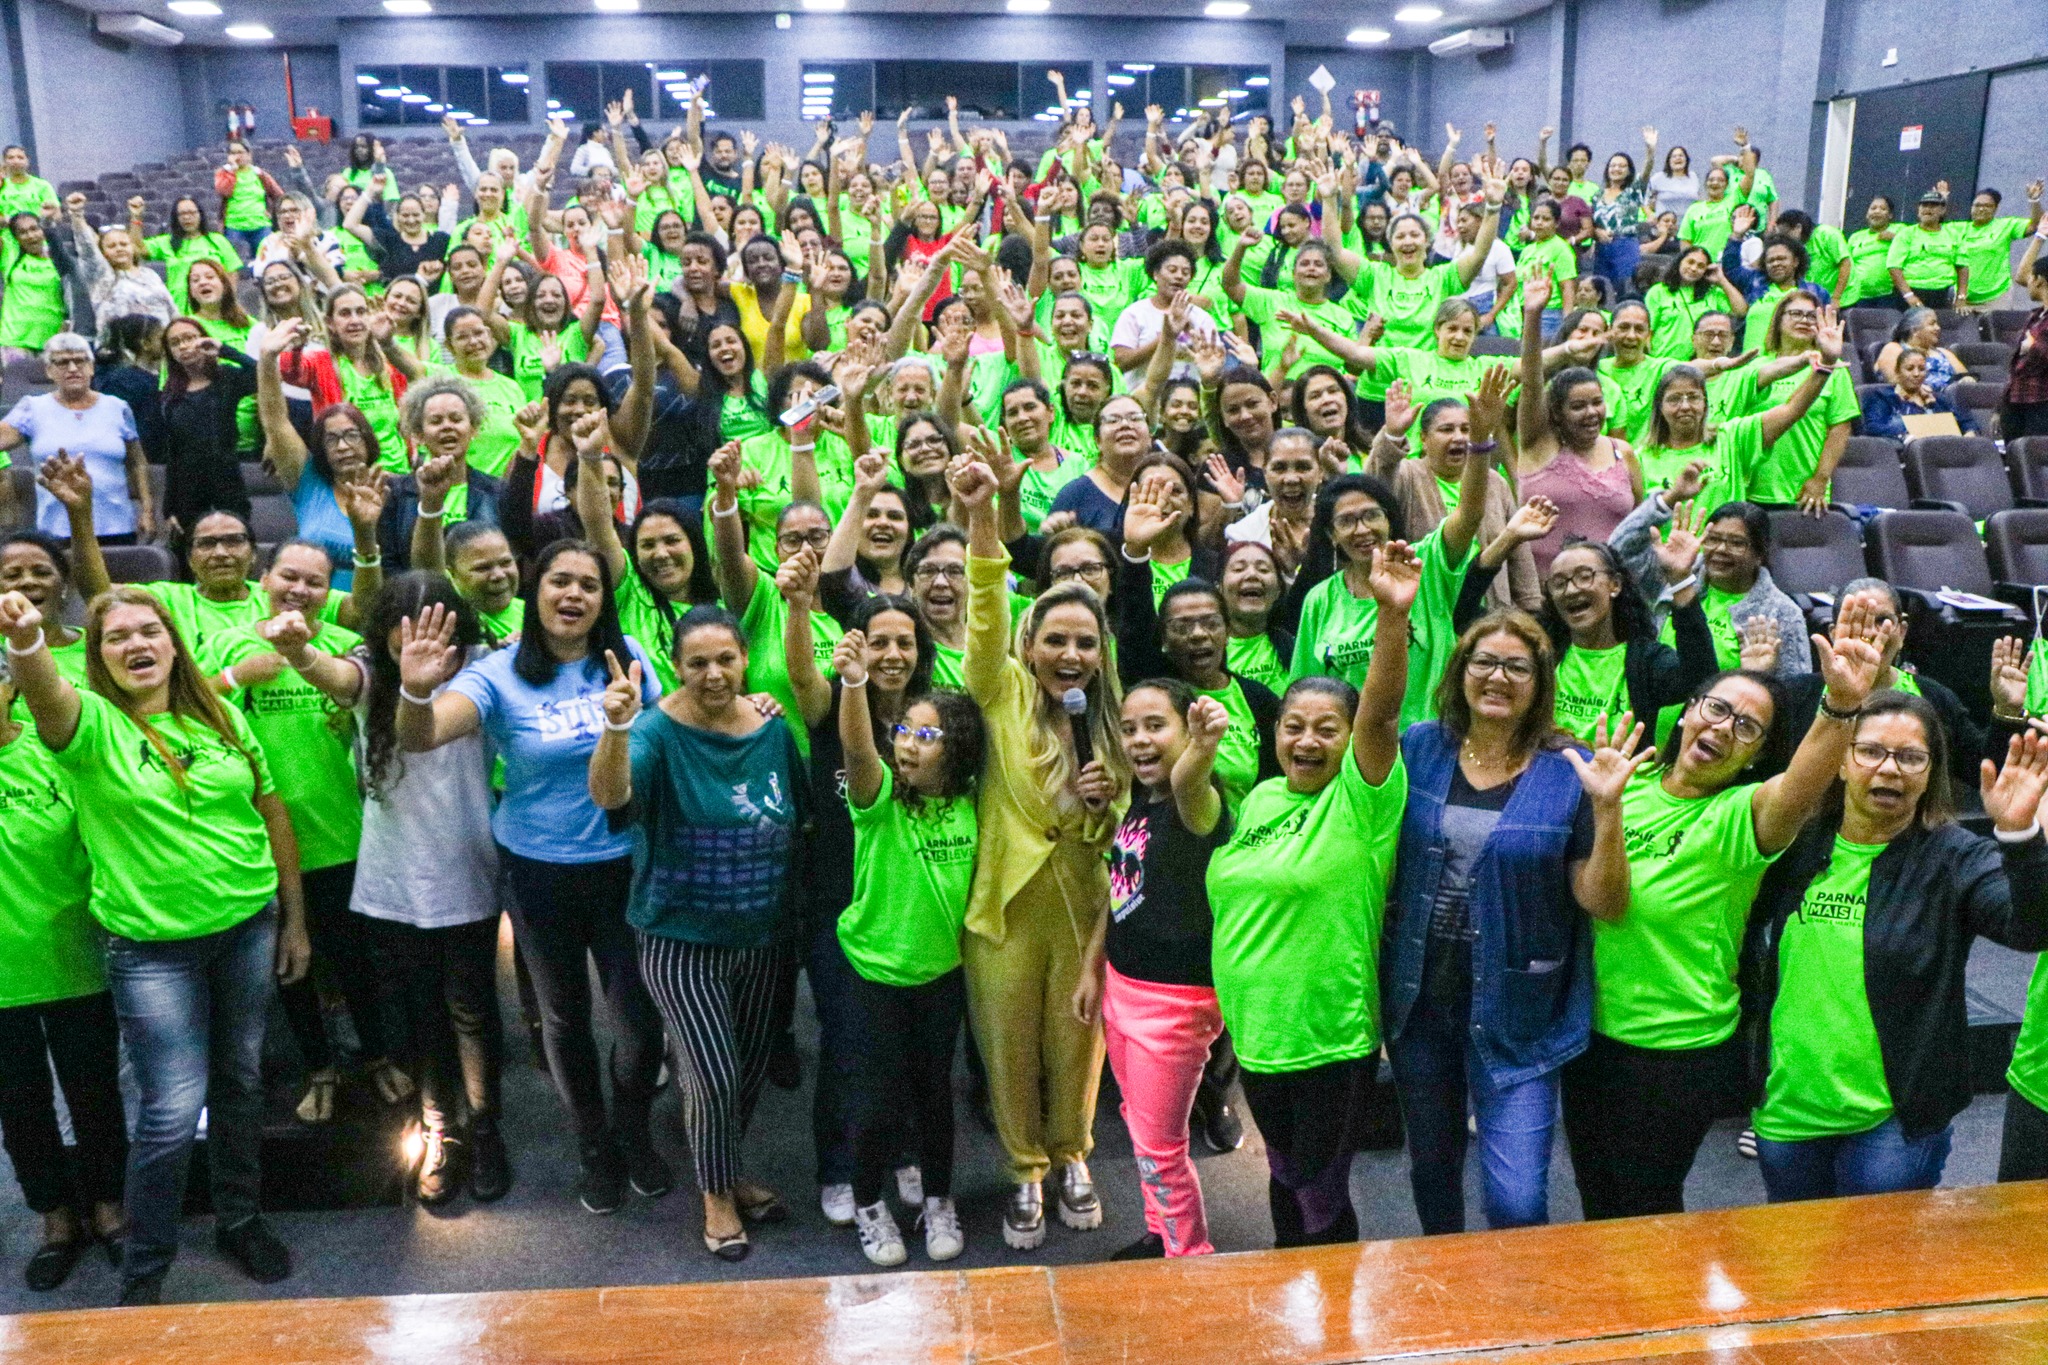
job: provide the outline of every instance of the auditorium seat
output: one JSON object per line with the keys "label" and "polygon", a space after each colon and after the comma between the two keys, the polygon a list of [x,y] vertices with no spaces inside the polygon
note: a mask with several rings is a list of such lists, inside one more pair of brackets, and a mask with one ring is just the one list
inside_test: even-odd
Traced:
{"label": "auditorium seat", "polygon": [[1992,339],[2007,344],[2015,344],[2025,331],[2032,314],[2028,309],[2001,309],[1992,311],[1987,317]]}
{"label": "auditorium seat", "polygon": [[1904,473],[1917,505],[1927,502],[1947,503],[1961,509],[1976,522],[2015,506],[2011,483],[2001,454],[1993,440],[1979,436],[1928,436],[1907,440],[1903,453]]}
{"label": "auditorium seat", "polygon": [[1905,481],[1897,447],[1890,441],[1880,437],[1850,436],[1833,477],[1830,499],[1841,504],[1882,508],[1905,508],[1911,505],[1912,496]]}
{"label": "auditorium seat", "polygon": [[297,535],[296,515],[291,500],[281,495],[265,494],[251,497],[250,533],[259,544],[272,545],[291,539]]}
{"label": "auditorium seat", "polygon": [[2029,500],[2048,501],[2048,436],[2028,436],[2009,441],[2005,448],[2005,458],[2014,493],[2024,505]]}
{"label": "auditorium seat", "polygon": [[1950,348],[1974,374],[1986,369],[2009,369],[2014,347],[2009,343],[1990,341],[1958,343]]}
{"label": "auditorium seat", "polygon": [[1953,384],[1948,392],[1957,408],[1967,408],[1972,412],[1984,434],[1990,435],[1994,432],[1996,415],[2002,399],[2004,385],[1964,380]]}
{"label": "auditorium seat", "polygon": [[241,479],[246,492],[252,497],[267,495],[287,495],[283,485],[267,464],[260,461],[243,461],[240,466]]}
{"label": "auditorium seat", "polygon": [[1984,539],[1990,572],[1999,589],[1998,595],[2030,610],[2035,586],[2048,585],[2048,509],[2028,508],[1999,512],[1985,520]]}
{"label": "auditorium seat", "polygon": [[1818,519],[1796,510],[1770,511],[1771,546],[1766,563],[1777,586],[1796,601],[1815,630],[1824,630],[1834,614],[1831,606],[1815,602],[1813,594],[1825,594],[1832,600],[1846,583],[1867,573],[1859,529],[1855,521],[1839,510],[1830,509]]}
{"label": "auditorium seat", "polygon": [[176,562],[170,552],[160,545],[103,546],[102,552],[110,579],[118,584],[159,582],[174,579],[176,571]]}
{"label": "auditorium seat", "polygon": [[1959,512],[1914,510],[1883,513],[1866,530],[1866,559],[1871,573],[1888,581],[1907,604],[1911,622],[1906,652],[1909,661],[1950,688],[1979,717],[1989,713],[1988,674],[1991,651],[1997,639],[2031,629],[2031,616],[2008,603],[1998,608],[1966,610],[1939,600],[1938,595],[1946,588],[1998,601],[1984,546],[1970,517]]}
{"label": "auditorium seat", "polygon": [[1946,588],[1989,596],[1993,587],[1984,547],[1971,516],[1953,510],[1915,510],[1887,512],[1874,520],[1866,530],[1866,562],[1870,572],[1900,588],[1931,594]]}
{"label": "auditorium seat", "polygon": [[1935,309],[1942,328],[1941,337],[1943,345],[1952,348],[1964,344],[1983,341],[1984,337],[1981,323],[1977,314],[1951,308]]}

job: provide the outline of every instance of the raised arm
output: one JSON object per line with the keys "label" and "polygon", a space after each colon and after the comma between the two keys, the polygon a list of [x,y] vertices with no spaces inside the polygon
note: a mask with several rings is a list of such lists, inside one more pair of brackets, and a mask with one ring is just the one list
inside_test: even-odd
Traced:
{"label": "raised arm", "polygon": [[1517,446],[1524,455],[1551,433],[1546,407],[1542,399],[1544,387],[1544,362],[1542,338],[1542,313],[1550,298],[1552,286],[1550,272],[1533,267],[1522,282],[1523,331],[1520,360],[1520,387],[1525,399],[1517,404]]}
{"label": "raised arm", "polygon": [[620,810],[632,803],[631,729],[642,708],[643,675],[641,662],[636,658],[623,667],[615,654],[607,649],[605,657],[610,679],[603,697],[604,729],[591,756],[586,784],[593,803],[603,810]]}
{"label": "raised arm", "polygon": [[[835,646],[833,667],[842,684],[839,729],[845,773],[847,799],[851,805],[865,809],[878,798],[885,772],[884,764],[875,743],[867,695],[868,676],[864,659],[865,642],[861,631],[851,630]],[[810,663],[811,672],[816,673],[815,662]]]}
{"label": "raised arm", "polygon": [[88,602],[113,587],[94,528],[93,486],[90,473],[83,459],[60,450],[57,454],[45,459],[37,473],[37,480],[65,509],[71,535],[70,555],[72,583],[81,601]]}
{"label": "raised arm", "polygon": [[628,388],[611,420],[612,445],[614,452],[629,469],[636,470],[651,428],[656,377],[656,354],[652,326],[648,317],[652,286],[646,282],[640,263],[629,259],[619,262],[620,282],[626,289],[627,338],[631,377]]}
{"label": "raised arm", "polygon": [[312,630],[300,612],[289,610],[256,625],[255,632],[298,674],[344,711],[353,709],[363,694],[367,681],[365,667],[353,658],[333,655],[310,645]]}
{"label": "raised arm", "polygon": [[1483,453],[1477,448],[1492,441],[1496,433],[1504,427],[1506,407],[1511,381],[1506,367],[1492,366],[1482,372],[1478,391],[1469,396],[1471,446],[1460,471],[1459,504],[1440,526],[1444,554],[1449,564],[1461,564],[1479,532],[1486,507],[1489,476],[1493,461],[1490,453]]}
{"label": "raised arm", "polygon": [[1462,287],[1469,287],[1481,271],[1497,237],[1500,214],[1507,188],[1505,178],[1495,176],[1489,168],[1483,175],[1485,201],[1475,242],[1461,251],[1454,261]]}
{"label": "raised arm", "polygon": [[1584,758],[1574,746],[1562,751],[1577,772],[1593,815],[1594,843],[1586,858],[1572,861],[1570,869],[1575,899],[1593,918],[1612,923],[1623,919],[1631,893],[1631,876],[1625,849],[1621,799],[1632,773],[1655,756],[1655,747],[1643,745],[1645,729],[1625,710],[1611,729],[1604,714],[1597,722],[1592,756]]}
{"label": "raised arm", "polygon": [[1253,221],[1235,243],[1220,275],[1219,282],[1225,293],[1234,305],[1243,305],[1247,295],[1247,287],[1242,277],[1243,260],[1247,251],[1263,234],[1258,222]]}
{"label": "raised arm", "polygon": [[399,662],[401,685],[394,726],[401,748],[408,752],[428,751],[480,730],[482,716],[471,699],[447,690],[435,696],[435,690],[458,670],[460,656],[453,644],[455,617],[442,604],[430,604],[417,620],[407,618],[401,622]]}
{"label": "raised arm", "polygon": [[621,582],[630,570],[627,551],[619,537],[603,465],[607,432],[605,418],[600,408],[579,417],[572,428],[577,471],[574,505],[584,538],[605,560],[614,583]]}
{"label": "raised arm", "polygon": [[736,498],[741,470],[740,443],[732,440],[715,450],[707,464],[713,490],[707,505],[713,525],[715,579],[724,603],[736,614],[744,614],[756,589],[759,571],[748,550],[746,524]]}
{"label": "raised arm", "polygon": [[1400,753],[1400,712],[1407,688],[1411,608],[1417,596],[1423,568],[1407,543],[1393,540],[1382,545],[1375,554],[1369,582],[1379,612],[1375,647],[1352,724],[1351,755],[1368,784],[1376,787],[1386,781]]}
{"label": "raised arm", "polygon": [[305,469],[309,451],[290,418],[288,404],[283,392],[280,365],[281,354],[304,345],[307,332],[306,322],[292,317],[267,330],[258,360],[257,395],[258,418],[265,436],[264,454],[285,489],[294,491]]}
{"label": "raised arm", "polygon": [[816,664],[812,616],[818,605],[819,559],[818,551],[807,545],[779,566],[775,586],[787,605],[782,643],[788,676],[806,727],[816,727],[830,712],[831,688]]}
{"label": "raised arm", "polygon": [[1773,855],[1789,846],[1815,811],[1838,775],[1854,731],[1855,714],[1866,701],[1883,667],[1883,650],[1896,628],[1890,621],[1877,625],[1878,605],[1874,597],[1858,593],[1843,599],[1832,639],[1815,635],[1812,640],[1826,685],[1813,721],[1786,771],[1759,785],[1752,798],[1753,829],[1760,851]]}
{"label": "raised arm", "polygon": [[1183,825],[1198,837],[1207,837],[1216,827],[1223,813],[1221,796],[1212,778],[1218,747],[1229,726],[1229,715],[1221,703],[1209,697],[1199,697],[1191,704],[1187,717],[1188,742],[1169,777],[1177,812]]}
{"label": "raised arm", "polygon": [[15,688],[35,721],[40,741],[52,751],[62,751],[74,739],[83,704],[76,689],[60,675],[45,640],[43,614],[20,592],[0,593],[0,635],[6,636],[8,659]]}

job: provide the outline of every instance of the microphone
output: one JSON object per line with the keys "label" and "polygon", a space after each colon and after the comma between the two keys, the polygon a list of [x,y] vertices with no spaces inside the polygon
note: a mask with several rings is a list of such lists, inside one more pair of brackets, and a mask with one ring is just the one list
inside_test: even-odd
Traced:
{"label": "microphone", "polygon": [[1085,767],[1094,760],[1091,738],[1087,723],[1088,700],[1085,692],[1079,688],[1070,688],[1063,694],[1062,705],[1069,719],[1075,751],[1077,769]]}

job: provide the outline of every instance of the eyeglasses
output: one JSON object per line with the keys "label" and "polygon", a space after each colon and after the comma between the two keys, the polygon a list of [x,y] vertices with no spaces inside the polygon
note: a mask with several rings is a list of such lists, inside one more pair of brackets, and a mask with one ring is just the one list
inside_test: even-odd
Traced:
{"label": "eyeglasses", "polygon": [[922,743],[934,743],[944,738],[945,732],[941,727],[927,726],[912,727],[899,723],[893,727],[893,735],[896,740],[900,741],[906,738],[913,738]]}
{"label": "eyeglasses", "polygon": [[68,352],[53,356],[47,356],[45,362],[48,368],[57,368],[90,367],[93,362],[90,356],[73,352]]}
{"label": "eyeglasses", "polygon": [[1469,657],[1465,669],[1468,676],[1476,680],[1484,680],[1498,672],[1513,682],[1524,682],[1533,678],[1535,669],[1532,661],[1519,658],[1502,658],[1488,654],[1475,654]]}
{"label": "eyeglasses", "polygon": [[1373,508],[1360,512],[1335,515],[1332,521],[1333,530],[1339,535],[1347,535],[1369,525],[1389,525],[1389,520],[1384,510],[1379,508]]}
{"label": "eyeglasses", "polygon": [[822,550],[829,546],[832,533],[829,528],[818,528],[808,532],[785,532],[778,535],[777,542],[779,547],[794,551],[808,545]]}
{"label": "eyeglasses", "polygon": [[1178,638],[1200,633],[1215,634],[1222,632],[1227,627],[1223,615],[1216,613],[1210,613],[1200,616],[1171,618],[1162,623],[1165,634]]}
{"label": "eyeglasses", "polygon": [[1699,715],[1710,727],[1732,722],[1733,733],[1739,742],[1749,744],[1759,742],[1766,734],[1766,726],[1753,717],[1740,712],[1730,703],[1718,696],[1708,695],[1695,699]]}
{"label": "eyeglasses", "polygon": [[1703,550],[1727,550],[1747,553],[1753,547],[1745,534],[1727,535],[1713,534],[1702,538],[1699,544]]}
{"label": "eyeglasses", "polygon": [[328,446],[347,446],[364,447],[366,443],[363,433],[352,426],[341,429],[329,431],[325,438]]}
{"label": "eyeglasses", "polygon": [[952,581],[964,581],[967,575],[964,565],[948,563],[925,563],[919,565],[913,574],[913,578],[919,581],[930,581],[940,579]]}
{"label": "eyeglasses", "polygon": [[1109,576],[1109,566],[1099,562],[1089,562],[1084,564],[1063,566],[1052,569],[1050,573],[1050,580],[1056,583],[1070,580],[1078,577],[1105,578]]}
{"label": "eyeglasses", "polygon": [[1872,741],[1858,741],[1850,746],[1851,757],[1859,767],[1870,770],[1880,769],[1888,757],[1903,775],[1915,775],[1925,772],[1930,765],[1931,756],[1927,750],[1918,748],[1890,748]]}
{"label": "eyeglasses", "polygon": [[1149,422],[1146,414],[1141,411],[1134,412],[1126,410],[1121,410],[1113,413],[1102,413],[1099,418],[1100,423],[1106,426],[1145,426]]}
{"label": "eyeglasses", "polygon": [[205,552],[226,549],[240,549],[248,547],[251,543],[251,537],[244,533],[232,533],[226,535],[196,538],[191,543],[191,549],[196,552]]}
{"label": "eyeglasses", "polygon": [[1606,574],[1605,570],[1591,566],[1582,566],[1574,570],[1550,576],[1546,585],[1553,596],[1569,589],[1588,590],[1595,586]]}

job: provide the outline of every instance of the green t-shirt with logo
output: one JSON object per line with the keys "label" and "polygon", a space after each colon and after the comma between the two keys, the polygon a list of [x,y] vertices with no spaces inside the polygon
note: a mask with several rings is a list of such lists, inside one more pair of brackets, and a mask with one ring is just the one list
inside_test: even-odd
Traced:
{"label": "green t-shirt with logo", "polygon": [[[754,593],[739,621],[749,650],[744,686],[749,693],[766,692],[774,697],[791,717],[802,715],[789,676],[783,638],[789,610],[770,573],[758,575]],[[813,654],[820,672],[830,679],[832,654],[845,630],[825,612],[812,612]],[[809,739],[807,727],[798,723],[790,727],[800,752],[808,759]]]}
{"label": "green t-shirt with logo", "polygon": [[1213,691],[1201,691],[1198,695],[1215,700],[1224,707],[1229,719],[1228,727],[1218,744],[1213,773],[1221,787],[1226,805],[1233,814],[1240,809],[1245,798],[1258,782],[1260,755],[1260,736],[1257,724],[1242,688],[1236,679],[1231,679],[1223,688]]}
{"label": "green t-shirt with logo", "polygon": [[1605,649],[1590,649],[1570,645],[1557,664],[1555,718],[1557,726],[1590,746],[1602,715],[1615,721],[1629,705],[1625,676],[1626,644],[1618,644]]}
{"label": "green t-shirt with logo", "polygon": [[[1457,640],[1452,615],[1467,565],[1477,550],[1476,538],[1458,564],[1449,562],[1439,527],[1414,545],[1421,564],[1421,584],[1409,618],[1409,672],[1399,723],[1404,727],[1433,717],[1435,689]],[[1354,687],[1362,687],[1369,668],[1377,625],[1377,603],[1372,597],[1354,597],[1339,570],[1310,590],[1304,602],[1289,675],[1294,678],[1315,675],[1337,676]]]}
{"label": "green t-shirt with logo", "polygon": [[[1386,322],[1381,341],[1387,345],[1413,348],[1434,347],[1433,325],[1438,307],[1447,299],[1461,295],[1465,287],[1453,262],[1427,267],[1413,279],[1402,274],[1396,266],[1385,262],[1367,261],[1345,295],[1345,304],[1360,322],[1375,313]],[[1375,371],[1359,380],[1358,396],[1371,400],[1384,399],[1386,386]]]}
{"label": "green t-shirt with logo", "polygon": [[[1866,228],[1848,234],[1845,245],[1852,266],[1848,288],[1836,302],[1844,309],[1866,299],[1884,298],[1893,292],[1887,264],[1892,237],[1881,237],[1873,230]],[[1885,230],[1896,236],[1900,230],[1894,226]]]}
{"label": "green t-shirt with logo", "polygon": [[1725,293],[1717,287],[1711,287],[1696,296],[1690,287],[1675,288],[1659,282],[1649,287],[1644,296],[1644,304],[1650,316],[1652,333],[1647,352],[1651,356],[1683,361],[1694,359],[1693,334],[1701,317],[1711,312],[1729,312],[1730,305]]}
{"label": "green t-shirt with logo", "polygon": [[1866,1133],[1892,1117],[1893,1105],[1865,983],[1865,918],[1872,864],[1887,845],[1854,843],[1837,834],[1830,862],[1808,886],[1798,911],[1786,920],[1778,947],[1779,990],[1771,1012],[1769,1065],[1763,1101],[1753,1114],[1757,1135],[1778,1143]]}
{"label": "green t-shirt with logo", "polygon": [[[771,578],[780,564],[776,554],[776,521],[792,500],[792,449],[779,430],[768,430],[740,441],[742,466],[759,474],[758,483],[737,490],[736,503],[747,527],[749,552],[759,568]],[[813,451],[824,511],[835,524],[850,502],[853,484],[851,449],[834,432],[817,431]],[[716,497],[707,497],[705,508],[707,544],[715,544],[715,529],[710,508]]]}
{"label": "green t-shirt with logo", "polygon": [[[471,467],[494,478],[501,478],[517,451],[521,440],[515,421],[516,414],[529,402],[524,388],[517,380],[488,369],[481,378],[472,378],[447,367],[433,366],[431,372],[459,378],[478,397],[485,411],[485,419],[474,435],[468,453],[468,462]],[[404,458],[402,445],[398,450],[402,462]]]}
{"label": "green t-shirt with logo", "polygon": [[[1744,599],[1746,594],[1726,592],[1703,582],[1699,603],[1714,643],[1718,668],[1732,669],[1740,666],[1741,644],[1740,630],[1732,619],[1732,608]],[[1682,714],[1683,703],[1660,708],[1656,721],[1654,742],[1661,747]],[[1675,648],[1677,643],[1673,620],[1667,615],[1659,630],[1659,641]]]}
{"label": "green t-shirt with logo", "polygon": [[[518,383],[526,402],[541,401],[546,377],[549,370],[540,337],[524,323],[515,320],[509,323],[508,347],[513,361],[513,377]],[[588,359],[589,344],[578,322],[571,318],[554,336],[560,348],[560,364],[581,363]]]}
{"label": "green t-shirt with logo", "polygon": [[[302,869],[311,871],[355,861],[361,843],[362,805],[354,755],[354,718],[293,669],[287,666],[272,681],[238,689],[226,697],[226,704],[242,711],[269,761],[298,842]],[[269,643],[248,629],[225,635],[214,654],[219,668],[274,651]],[[323,625],[310,643],[329,655],[344,656],[362,644],[362,637],[337,625]]]}
{"label": "green t-shirt with logo", "polygon": [[[1829,375],[1822,392],[1806,413],[1772,444],[1751,477],[1748,493],[1750,500],[1762,503],[1796,503],[1801,486],[1818,468],[1831,425],[1859,420],[1861,411],[1848,370],[1840,366]],[[1789,400],[1793,392],[1806,380],[1807,372],[1801,368],[1761,390],[1752,383],[1751,414],[1759,414]]]}
{"label": "green t-shirt with logo", "polygon": [[866,809],[847,801],[855,838],[854,897],[837,921],[837,936],[850,964],[866,980],[897,987],[921,986],[956,968],[961,963],[961,941],[978,844],[978,820],[972,795],[924,799],[914,807],[894,797],[894,773],[884,764],[881,791]]}
{"label": "green t-shirt with logo", "polygon": [[[1315,319],[1339,335],[1350,338],[1357,330],[1357,316],[1343,303],[1326,298],[1313,304],[1303,301],[1293,289],[1269,289],[1247,285],[1240,310],[1246,318],[1260,328],[1261,369],[1272,369],[1297,335],[1277,320],[1279,312],[1297,312]],[[1290,380],[1315,364],[1327,364],[1345,373],[1346,363],[1312,336],[1300,336],[1300,357],[1287,373]]]}
{"label": "green t-shirt with logo", "polygon": [[1608,410],[1606,430],[1620,432],[1631,445],[1639,447],[1649,439],[1656,390],[1664,374],[1680,362],[1647,354],[1637,365],[1624,367],[1612,356],[1597,361],[1597,373]]}
{"label": "green t-shirt with logo", "polygon": [[1679,239],[1706,248],[1714,262],[1718,263],[1732,233],[1732,215],[1739,202],[1731,192],[1718,202],[1703,198],[1695,201],[1687,208],[1679,228]]}
{"label": "green t-shirt with logo", "polygon": [[220,233],[209,233],[188,237],[174,244],[168,232],[151,237],[144,242],[144,258],[165,261],[167,287],[177,308],[183,312],[187,306],[186,286],[190,269],[197,260],[208,259],[216,262],[233,277],[243,266],[235,247]]}
{"label": "green t-shirt with logo", "polygon": [[90,912],[109,932],[140,941],[187,939],[232,928],[262,909],[277,895],[278,876],[263,820],[253,804],[255,796],[275,791],[266,756],[239,709],[226,711],[239,751],[202,723],[164,715],[144,718],[184,769],[182,787],[134,720],[96,693],[81,693],[82,708],[75,736],[55,758],[76,784],[79,833],[93,865]]}
{"label": "green t-shirt with logo", "polygon": [[1982,225],[1967,221],[1948,225],[1946,230],[1956,239],[1959,263],[1968,269],[1970,278],[1967,302],[1980,305],[1993,303],[2004,297],[2011,288],[2012,245],[2029,234],[2027,219],[2019,217],[1994,217],[1990,222]]}
{"label": "green t-shirt with logo", "polygon": [[1554,285],[1550,309],[1557,309],[1560,292],[1555,286],[1578,277],[1576,250],[1569,241],[1555,235],[1525,244],[1517,255],[1516,268],[1517,282],[1513,292],[1506,301],[1498,305],[1495,327],[1503,335],[1521,337],[1523,324],[1522,283],[1532,271],[1540,268],[1549,271]]}
{"label": "green t-shirt with logo", "polygon": [[1754,784],[1739,784],[1705,798],[1680,799],[1663,791],[1661,766],[1639,770],[1623,792],[1624,847],[1631,875],[1630,900],[1621,921],[1594,921],[1595,973],[1594,1030],[1631,1046],[1664,1050],[1693,1049],[1716,1045],[1734,1033],[1740,1014],[1736,967],[1751,905],[1774,854],[1767,855],[1757,846],[1751,806]]}
{"label": "green t-shirt with logo", "polygon": [[397,398],[388,374],[373,377],[365,376],[350,357],[337,353],[333,358],[344,399],[361,410],[377,440],[379,463],[389,472],[400,476],[410,472],[406,448],[400,429]]}
{"label": "green t-shirt with logo", "polygon": [[1034,466],[1027,469],[1019,483],[1018,492],[1019,510],[1027,530],[1035,534],[1045,517],[1050,514],[1054,501],[1065,486],[1086,473],[1092,462],[1057,446],[1058,462],[1052,470],[1042,470]]}
{"label": "green t-shirt with logo", "polygon": [[1908,288],[1916,291],[1949,289],[1955,285],[1957,267],[1960,262],[1960,241],[1949,225],[1943,224],[1937,231],[1929,232],[1915,224],[1899,228],[1892,239],[1886,258],[1886,268],[1900,270]]}
{"label": "green t-shirt with logo", "polygon": [[73,998],[106,989],[96,929],[87,908],[92,868],[79,834],[77,803],[71,780],[39,737],[25,704],[16,704],[11,719],[23,728],[0,748],[0,883],[0,1009]]}
{"label": "green t-shirt with logo", "polygon": [[1261,783],[1245,798],[1231,840],[1211,858],[1206,881],[1214,917],[1213,966],[1218,1002],[1244,1067],[1255,1072],[1292,1072],[1371,1055],[1380,1044],[1378,962],[1384,909],[1408,787],[1406,768],[1398,758],[1382,784],[1369,785],[1348,745],[1337,774],[1319,793],[1294,793],[1280,776]]}
{"label": "green t-shirt with logo", "polygon": [[1263,632],[1256,635],[1230,638],[1226,648],[1226,663],[1230,672],[1263,684],[1277,696],[1283,694],[1290,681],[1286,663],[1279,656],[1270,636]]}
{"label": "green t-shirt with logo", "polygon": [[225,635],[253,626],[269,615],[268,600],[258,583],[247,580],[242,598],[218,602],[203,595],[196,584],[159,581],[144,585],[165,607],[189,652],[206,672],[215,672],[219,666],[211,662],[217,644]]}
{"label": "green t-shirt with logo", "polygon": [[[1456,359],[1441,355],[1430,340],[1419,347],[1375,345],[1373,368],[1361,379],[1360,392],[1364,395],[1368,387],[1377,387],[1378,393],[1370,396],[1383,398],[1389,384],[1396,378],[1404,382],[1417,413],[1438,399],[1451,398],[1468,403],[1488,369],[1512,367],[1507,358],[1470,355]],[[1419,419],[1409,431],[1410,451],[1420,450],[1421,426]]]}
{"label": "green t-shirt with logo", "polygon": [[1709,426],[1708,439],[1700,445],[1678,449],[1651,445],[1638,447],[1638,458],[1646,490],[1667,487],[1687,465],[1697,460],[1705,464],[1705,482],[1694,505],[1707,514],[1728,502],[1742,499],[1763,453],[1761,415],[1747,415]]}
{"label": "green t-shirt with logo", "polygon": [[252,164],[236,171],[232,189],[224,207],[223,219],[225,228],[240,231],[252,231],[271,227],[265,193],[260,172]]}

